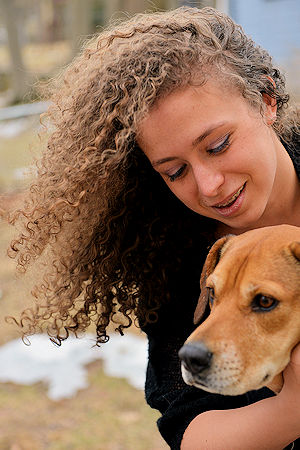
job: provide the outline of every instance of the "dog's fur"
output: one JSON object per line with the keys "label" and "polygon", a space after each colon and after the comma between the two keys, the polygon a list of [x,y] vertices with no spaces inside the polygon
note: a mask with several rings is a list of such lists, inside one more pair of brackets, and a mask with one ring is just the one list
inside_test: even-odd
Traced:
{"label": "dog's fur", "polygon": [[[211,392],[227,395],[238,395],[254,389],[258,389],[266,385],[278,393],[282,386],[282,372],[289,362],[292,350],[300,340],[300,228],[287,225],[281,225],[253,230],[238,236],[229,235],[218,240],[211,249],[207,257],[200,280],[201,292],[194,318],[195,324],[199,323],[207,304],[209,295],[214,288],[214,299],[210,315],[189,337],[179,353],[182,360],[182,374],[186,383]],[[203,367],[199,364],[191,370],[185,359],[186,349],[192,348],[193,352],[191,360],[197,359],[197,346],[204,348],[209,352],[210,361],[208,365]],[[264,295],[267,304],[276,300],[269,310],[262,308],[260,295]]]}

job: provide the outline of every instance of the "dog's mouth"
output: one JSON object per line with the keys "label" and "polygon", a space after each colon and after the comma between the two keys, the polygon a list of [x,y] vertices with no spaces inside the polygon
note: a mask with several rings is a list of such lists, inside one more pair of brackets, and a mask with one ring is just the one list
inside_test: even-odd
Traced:
{"label": "dog's mouth", "polygon": [[[187,371],[184,377],[184,381],[189,385],[194,387],[208,392],[220,394],[225,395],[240,395],[246,392],[245,388],[241,387],[235,382],[227,384],[226,382],[224,385],[224,380],[214,380],[214,377],[208,376],[208,377],[197,374],[193,374],[189,371]],[[248,386],[247,390],[252,390],[260,388],[266,385],[273,377],[270,373],[266,373],[261,379],[260,384],[257,379],[255,383],[252,387]]]}
{"label": "dog's mouth", "polygon": [[196,388],[201,389],[207,392],[218,394],[223,394],[223,390],[225,386],[221,385],[220,385],[212,380],[208,380],[203,377],[197,376],[198,375],[193,375],[189,380],[188,384],[195,387]]}
{"label": "dog's mouth", "polygon": [[263,376],[262,383],[263,383],[267,382],[270,378],[271,377],[270,374],[267,373],[264,377]]}
{"label": "dog's mouth", "polygon": [[184,380],[187,384],[198,387],[200,388],[204,386],[208,386],[208,385],[205,380],[206,380],[206,376],[204,375],[200,375],[198,372],[192,373],[189,369],[184,362],[181,362],[181,366],[182,374]]}
{"label": "dog's mouth", "polygon": [[197,387],[198,388],[207,388],[210,386],[205,382],[204,382],[203,378],[197,377],[193,377],[193,383],[192,381],[193,386]]}
{"label": "dog's mouth", "polygon": [[209,383],[207,383],[205,378],[195,374],[196,375],[192,375],[189,371],[188,373],[188,377],[186,377],[184,378],[186,383],[190,385],[201,389],[202,388],[207,388],[209,387]]}

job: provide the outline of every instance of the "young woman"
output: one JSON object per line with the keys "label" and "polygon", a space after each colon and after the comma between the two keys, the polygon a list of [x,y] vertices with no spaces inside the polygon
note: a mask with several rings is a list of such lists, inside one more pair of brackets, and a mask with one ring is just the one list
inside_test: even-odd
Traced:
{"label": "young woman", "polygon": [[118,323],[119,332],[131,325],[135,317],[149,338],[149,360],[146,385],[147,402],[163,414],[157,423],[161,433],[172,449],[282,449],[300,436],[300,349],[296,349],[285,373],[284,387],[276,397],[267,388],[235,397],[210,394],[186,385],[182,380],[177,352],[193,328],[193,313],[199,294],[199,279],[203,262],[210,246],[216,238],[229,232],[237,234],[254,228],[283,223],[300,225],[299,178],[300,171],[298,110],[289,106],[283,77],[266,51],[256,45],[229,17],[212,9],[180,8],[174,11],[137,16],[96,36],[54,84],[48,116],[49,137],[48,145],[37,167],[37,177],[29,192],[23,211],[17,212],[12,220],[23,223],[21,234],[11,245],[11,252],[18,260],[19,268],[23,270],[38,257],[46,255],[47,269],[41,282],[33,291],[39,302],[32,308],[23,312],[20,323],[25,334],[31,334],[46,320],[48,334],[60,344],[72,332],[84,331],[94,321],[99,345],[107,341],[107,326],[112,322]]}

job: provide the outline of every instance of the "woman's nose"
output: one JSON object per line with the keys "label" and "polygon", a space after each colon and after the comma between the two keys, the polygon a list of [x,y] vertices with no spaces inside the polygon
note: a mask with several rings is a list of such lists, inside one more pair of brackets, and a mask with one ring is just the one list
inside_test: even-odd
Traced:
{"label": "woman's nose", "polygon": [[194,170],[194,175],[198,190],[202,197],[213,197],[219,194],[219,189],[223,184],[225,180],[224,175],[220,169],[210,167],[206,167],[202,165],[198,165]]}

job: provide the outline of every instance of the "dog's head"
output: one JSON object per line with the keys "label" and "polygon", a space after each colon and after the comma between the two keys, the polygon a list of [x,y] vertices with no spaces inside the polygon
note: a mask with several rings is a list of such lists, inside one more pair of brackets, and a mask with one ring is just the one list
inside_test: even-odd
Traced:
{"label": "dog's head", "polygon": [[272,381],[288,364],[291,352],[300,339],[300,228],[288,225],[283,225],[253,230],[238,236],[229,236],[219,239],[212,247],[207,257],[200,280],[201,293],[195,313],[194,320],[198,324],[209,301],[211,308],[211,314],[189,337],[179,353],[182,364],[182,372],[185,382],[208,391],[228,395],[237,395],[267,385],[272,386]]}

